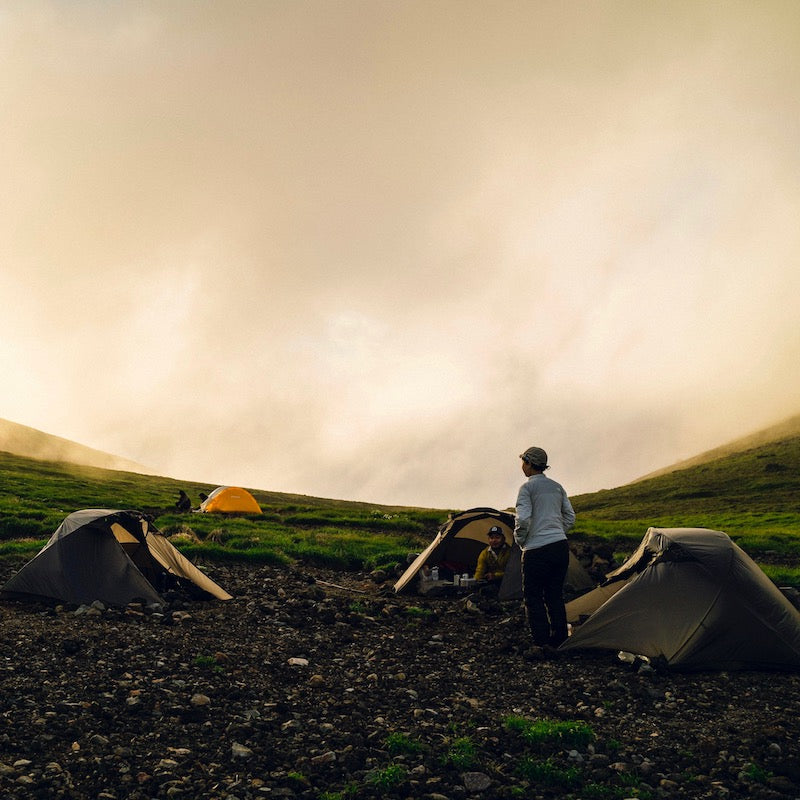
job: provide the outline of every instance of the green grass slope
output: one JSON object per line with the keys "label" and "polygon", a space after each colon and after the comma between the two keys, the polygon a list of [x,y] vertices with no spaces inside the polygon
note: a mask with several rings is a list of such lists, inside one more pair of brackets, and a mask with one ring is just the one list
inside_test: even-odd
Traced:
{"label": "green grass slope", "polygon": [[200,492],[210,493],[216,485],[179,481],[167,478],[29,458],[0,451],[0,555],[35,554],[68,513],[84,508],[137,509],[153,516],[157,525],[166,535],[177,535],[176,542],[182,551],[191,556],[284,563],[297,560],[344,568],[382,567],[404,560],[408,551],[417,551],[431,539],[448,512],[436,510],[396,507],[249,489],[264,510],[260,515],[179,514],[174,505],[179,489],[184,489],[198,506]]}
{"label": "green grass slope", "polygon": [[154,474],[154,470],[130,460],[82,445],[70,440],[48,434],[39,430],[0,418],[0,450],[11,453],[37,459],[78,464],[117,470],[123,470],[146,474]]}
{"label": "green grass slope", "polygon": [[724,531],[752,557],[777,581],[795,585],[800,581],[797,566],[800,555],[800,435],[754,446],[664,474],[614,489],[574,497],[573,501],[579,520],[577,530],[585,534],[614,539],[619,548],[631,547],[639,541],[647,527],[706,527]]}
{"label": "green grass slope", "polygon": [[[166,535],[177,535],[176,543],[187,556],[285,562],[297,560],[346,568],[383,567],[402,560],[428,543],[450,510],[407,508],[250,489],[264,511],[262,515],[228,516],[177,513],[173,503],[182,487],[198,505],[200,492],[209,493],[216,486],[129,472],[31,458],[0,451],[0,554],[33,553],[43,544],[67,514],[86,507],[132,508],[148,512]],[[691,464],[617,488],[573,497],[578,518],[573,536],[611,540],[620,556],[635,548],[648,527],[706,527],[725,531],[779,583],[800,584],[800,441],[800,433],[790,424],[719,449]]]}
{"label": "green grass slope", "polygon": [[639,478],[636,482],[664,475],[676,471],[718,460],[724,457],[750,450],[774,442],[778,442],[800,436],[800,415],[796,415],[776,424],[735,440],[724,445],[702,453],[667,467],[662,468]]}

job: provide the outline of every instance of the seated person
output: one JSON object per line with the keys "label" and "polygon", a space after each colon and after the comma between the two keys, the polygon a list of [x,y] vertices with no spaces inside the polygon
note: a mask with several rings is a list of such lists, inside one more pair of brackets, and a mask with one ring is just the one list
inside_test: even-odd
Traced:
{"label": "seated person", "polygon": [[189,497],[184,490],[180,490],[178,499],[175,504],[176,507],[179,512],[187,512],[191,510],[191,501]]}
{"label": "seated person", "polygon": [[497,526],[493,526],[487,534],[489,545],[479,555],[474,576],[477,581],[487,581],[499,585],[502,580],[506,566],[510,558],[511,550],[501,529]]}

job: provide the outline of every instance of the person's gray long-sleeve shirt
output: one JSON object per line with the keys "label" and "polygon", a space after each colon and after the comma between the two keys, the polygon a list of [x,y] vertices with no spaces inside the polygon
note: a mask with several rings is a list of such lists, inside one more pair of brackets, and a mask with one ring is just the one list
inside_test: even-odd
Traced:
{"label": "person's gray long-sleeve shirt", "polygon": [[575,513],[566,492],[560,484],[542,474],[534,474],[520,488],[516,503],[516,515],[514,537],[518,545],[524,550],[537,548],[565,538],[575,521]]}

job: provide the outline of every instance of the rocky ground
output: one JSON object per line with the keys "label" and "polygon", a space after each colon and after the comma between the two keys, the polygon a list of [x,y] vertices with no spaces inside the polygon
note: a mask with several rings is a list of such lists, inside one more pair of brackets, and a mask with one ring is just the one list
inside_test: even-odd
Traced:
{"label": "rocky ground", "polygon": [[[176,596],[165,609],[64,608],[0,602],[3,635],[0,644],[0,797],[146,800],[152,798],[426,798],[430,800],[484,798],[800,798],[800,674],[740,673],[670,674],[627,666],[613,652],[532,662],[526,655],[527,638],[517,603],[498,605],[475,599],[399,597],[367,575],[266,567],[212,566],[208,572],[236,597],[232,602],[192,602]],[[21,564],[1,564],[2,582]]]}

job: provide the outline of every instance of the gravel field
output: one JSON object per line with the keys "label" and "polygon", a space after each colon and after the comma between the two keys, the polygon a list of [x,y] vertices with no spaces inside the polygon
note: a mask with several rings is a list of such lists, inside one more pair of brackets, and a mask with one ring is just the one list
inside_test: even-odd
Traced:
{"label": "gravel field", "polygon": [[[800,673],[663,673],[621,661],[615,653],[566,655],[554,660],[532,660],[519,603],[499,604],[479,598],[433,599],[397,596],[374,576],[313,569],[210,565],[209,574],[236,597],[232,602],[193,602],[173,596],[166,607],[113,609],[1,603],[0,797],[148,800],[162,798],[423,798],[431,800],[471,798],[800,798]],[[3,562],[0,577],[4,582],[22,563]]]}

